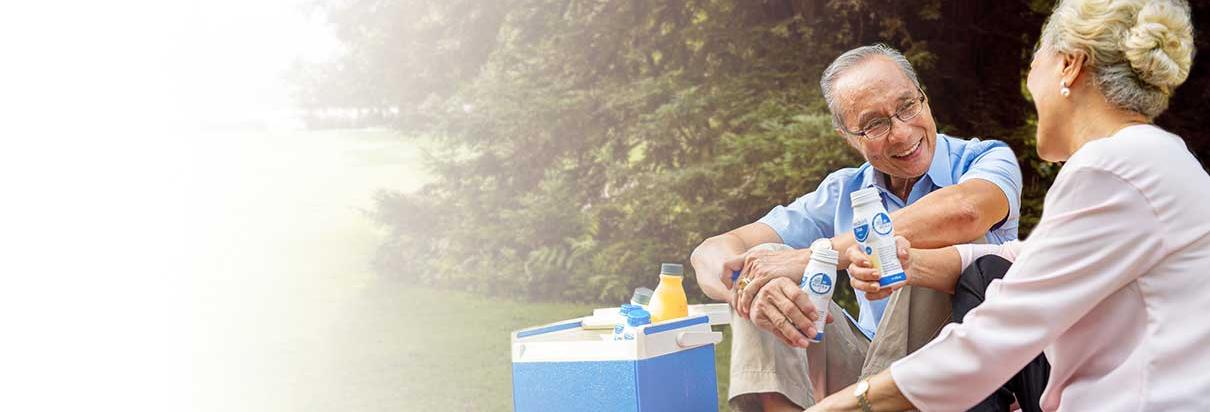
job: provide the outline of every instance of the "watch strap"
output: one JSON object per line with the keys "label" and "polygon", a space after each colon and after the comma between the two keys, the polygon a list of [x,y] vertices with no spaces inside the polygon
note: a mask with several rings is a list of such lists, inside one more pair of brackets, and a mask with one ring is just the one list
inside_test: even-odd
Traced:
{"label": "watch strap", "polygon": [[872,410],[868,399],[869,385],[869,381],[865,379],[864,391],[860,391],[857,395],[859,405],[862,411],[863,412],[872,412]]}

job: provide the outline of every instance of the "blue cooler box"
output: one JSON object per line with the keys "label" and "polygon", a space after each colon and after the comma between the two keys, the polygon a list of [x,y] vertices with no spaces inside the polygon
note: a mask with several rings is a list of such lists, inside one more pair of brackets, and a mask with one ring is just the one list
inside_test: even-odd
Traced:
{"label": "blue cooler box", "polygon": [[715,345],[722,340],[722,333],[711,331],[709,315],[702,314],[643,326],[637,331],[635,340],[613,342],[610,330],[589,330],[582,328],[582,318],[519,331],[512,333],[512,373],[514,409],[519,412],[544,411],[718,411],[718,395],[715,364]]}

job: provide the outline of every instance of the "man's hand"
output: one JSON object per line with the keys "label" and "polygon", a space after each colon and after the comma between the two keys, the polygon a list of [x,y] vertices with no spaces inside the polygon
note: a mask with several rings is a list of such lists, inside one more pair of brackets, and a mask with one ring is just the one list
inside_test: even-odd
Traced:
{"label": "man's hand", "polygon": [[768,225],[757,222],[745,225],[725,233],[705,239],[690,255],[690,262],[696,274],[698,285],[707,296],[718,301],[726,301],[734,306],[734,293],[732,289],[731,271],[743,269],[743,259],[729,269],[726,264],[732,258],[743,253],[756,245],[775,244],[780,245],[782,241],[779,235]]}
{"label": "man's hand", "polygon": [[802,274],[810,257],[810,249],[795,250],[791,249],[778,251],[754,250],[731,258],[724,264],[726,276],[738,266],[742,269],[739,279],[739,284],[732,288],[733,301],[732,305],[740,315],[746,319],[750,319],[751,307],[757,295],[764,287],[768,283],[776,278],[786,278],[795,286],[801,281]]}
{"label": "man's hand", "polygon": [[[792,280],[785,277],[775,277],[761,288],[752,305],[751,318],[756,327],[770,332],[788,346],[806,348],[810,343],[807,336],[815,336],[817,332],[814,323],[818,317],[818,313],[806,294]],[[831,322],[833,318],[829,315],[826,322]]]}
{"label": "man's hand", "polygon": [[[873,301],[885,298],[908,282],[888,288],[880,288],[879,283],[880,274],[873,268],[868,255],[862,251],[860,245],[853,245],[846,252],[850,265],[847,270],[851,285],[857,290],[864,292],[867,300]],[[909,280],[912,276],[910,268],[910,242],[902,236],[896,236],[897,252],[901,265]]]}
{"label": "man's hand", "polygon": [[737,279],[742,279],[742,275],[733,279],[739,271],[741,273],[744,267],[744,262],[743,258],[747,253],[739,255],[733,256],[726,259],[723,264],[723,269],[720,275],[720,280],[729,292],[726,297],[726,301],[738,314],[739,310],[737,305],[738,301],[739,291],[736,287]]}

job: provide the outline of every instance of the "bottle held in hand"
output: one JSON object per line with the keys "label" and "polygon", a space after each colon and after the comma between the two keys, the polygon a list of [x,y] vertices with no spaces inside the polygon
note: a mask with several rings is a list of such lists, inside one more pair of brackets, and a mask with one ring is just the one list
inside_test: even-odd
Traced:
{"label": "bottle held in hand", "polygon": [[856,239],[862,249],[869,257],[871,265],[880,275],[879,284],[880,288],[886,288],[906,283],[906,275],[898,258],[895,238],[892,221],[882,203],[880,194],[877,188],[867,188],[852,193],[851,198],[853,209],[853,231]]}
{"label": "bottle held in hand", "polygon": [[838,253],[830,248],[830,244],[813,244],[811,248],[812,252],[810,260],[804,271],[800,287],[808,296],[818,315],[815,326],[817,333],[813,336],[809,336],[808,340],[814,343],[822,342],[824,335],[824,328],[834,288],[836,275],[836,267],[838,260]]}

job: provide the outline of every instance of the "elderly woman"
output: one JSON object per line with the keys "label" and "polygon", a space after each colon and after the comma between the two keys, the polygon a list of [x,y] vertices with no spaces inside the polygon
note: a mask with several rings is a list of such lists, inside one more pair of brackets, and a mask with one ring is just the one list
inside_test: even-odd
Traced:
{"label": "elderly woman", "polygon": [[1179,138],[1149,123],[1165,109],[1173,90],[1187,78],[1194,50],[1189,7],[1178,0],[1063,0],[1043,28],[1041,46],[1034,57],[1027,84],[1038,111],[1037,151],[1045,161],[1066,162],[1046,197],[1043,216],[1030,238],[1022,243],[1010,270],[987,290],[986,301],[965,315],[964,323],[948,325],[934,341],[883,371],[831,396],[809,410],[963,410],[980,402],[1042,351],[1052,365],[1041,403],[1043,410],[1101,411],[1210,410],[1210,349],[1210,324],[1204,320],[1210,307],[1210,291],[1203,287],[1210,269],[1210,222],[1203,209],[1210,204],[1210,178]]}

